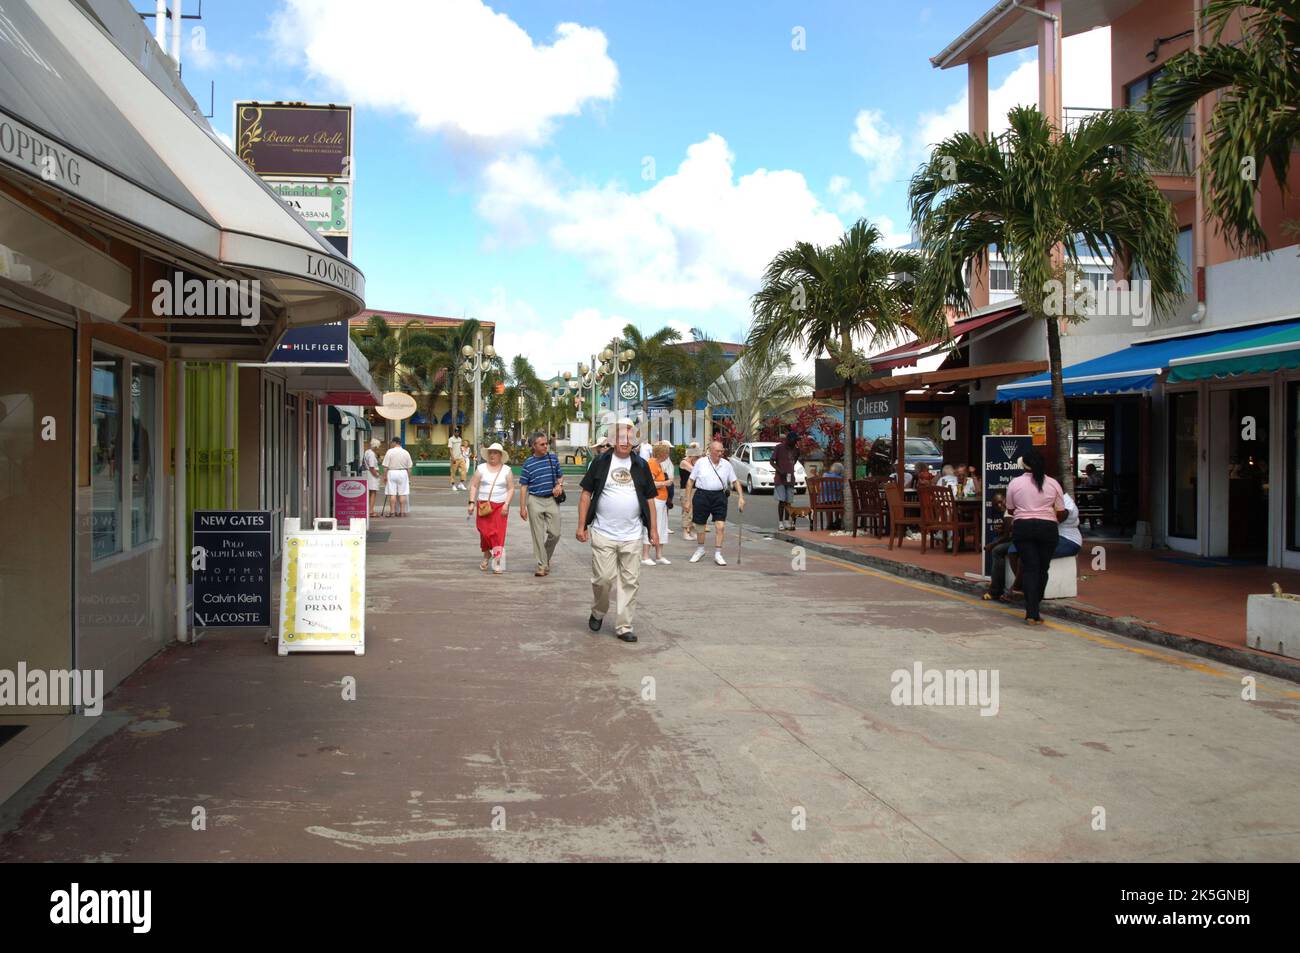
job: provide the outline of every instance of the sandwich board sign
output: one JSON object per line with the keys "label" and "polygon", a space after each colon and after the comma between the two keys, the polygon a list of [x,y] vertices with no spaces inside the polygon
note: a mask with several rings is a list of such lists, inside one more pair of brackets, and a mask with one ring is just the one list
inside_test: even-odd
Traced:
{"label": "sandwich board sign", "polygon": [[[1024,472],[1019,460],[1033,445],[1034,439],[1033,435],[984,435],[983,440],[983,499],[982,544],[986,545],[1000,535],[1004,513],[998,510],[994,503],[994,496],[1000,494],[1004,498],[1010,481]],[[992,574],[992,555],[986,548],[983,552],[983,573],[986,577]]]}
{"label": "sandwich board sign", "polygon": [[200,561],[193,567],[193,623],[196,629],[227,627],[249,627],[269,630],[272,625],[271,595],[272,575],[271,559],[272,525],[271,514],[266,511],[234,511],[196,510],[193,514],[193,542]]}
{"label": "sandwich board sign", "polygon": [[353,519],[348,529],[339,529],[335,519],[315,519],[312,530],[302,530],[298,518],[288,518],[285,522],[281,578],[280,619],[277,653],[282,656],[295,652],[349,652],[364,656],[365,562],[366,519]]}

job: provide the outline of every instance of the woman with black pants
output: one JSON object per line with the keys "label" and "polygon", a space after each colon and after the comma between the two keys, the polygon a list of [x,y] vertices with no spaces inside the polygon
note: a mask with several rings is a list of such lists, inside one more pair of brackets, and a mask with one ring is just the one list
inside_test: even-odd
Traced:
{"label": "woman with black pants", "polygon": [[1006,492],[1006,510],[1013,518],[1012,537],[1021,560],[1023,584],[1026,602],[1026,624],[1041,625],[1040,604],[1046,590],[1051,560],[1058,542],[1058,523],[1065,510],[1062,488],[1058,482],[1045,474],[1045,464],[1039,452],[1031,447],[1023,455],[1021,463],[1026,472],[1011,481]]}

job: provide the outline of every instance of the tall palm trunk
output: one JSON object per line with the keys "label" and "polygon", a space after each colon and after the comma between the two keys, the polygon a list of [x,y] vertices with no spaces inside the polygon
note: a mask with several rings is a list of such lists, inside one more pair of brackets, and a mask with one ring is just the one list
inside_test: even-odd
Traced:
{"label": "tall palm trunk", "polygon": [[1051,381],[1051,407],[1057,446],[1056,460],[1059,479],[1066,493],[1074,494],[1075,482],[1070,453],[1070,430],[1063,387],[1063,375],[1059,326],[1056,318],[1049,315],[1046,320]]}
{"label": "tall palm trunk", "polygon": [[461,382],[459,363],[453,362],[450,368],[451,378],[449,383],[450,403],[450,416],[449,434],[453,433],[458,424],[458,401]]}
{"label": "tall palm trunk", "polygon": [[[852,481],[855,475],[855,462],[854,458],[855,440],[852,412],[854,379],[850,377],[845,379],[844,416],[845,423],[844,436],[844,457],[845,471],[843,489],[845,524],[843,528],[851,530],[856,527],[856,522],[852,486]],[[841,343],[844,359],[848,360],[852,353],[851,335],[845,330],[841,335]]]}

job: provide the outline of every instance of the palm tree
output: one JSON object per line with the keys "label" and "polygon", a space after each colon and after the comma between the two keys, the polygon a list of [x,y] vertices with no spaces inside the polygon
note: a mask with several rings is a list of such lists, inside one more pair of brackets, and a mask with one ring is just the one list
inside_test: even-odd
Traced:
{"label": "palm tree", "polygon": [[[751,299],[755,319],[748,340],[748,348],[784,357],[796,346],[809,358],[827,350],[837,361],[837,371],[844,379],[845,441],[844,462],[850,481],[855,474],[852,411],[852,389],[855,381],[871,368],[865,357],[854,350],[855,337],[870,346],[893,340],[902,330],[910,329],[923,339],[946,337],[946,325],[937,306],[932,313],[920,313],[913,308],[913,276],[921,270],[921,259],[913,252],[883,248],[880,230],[860,219],[834,245],[823,247],[802,241],[778,254],[767,267],[761,288]],[[849,527],[856,525],[851,493],[845,493],[845,516]]]}
{"label": "palm tree", "polygon": [[677,354],[670,368],[669,385],[674,388],[674,403],[677,408],[688,411],[693,410],[698,402],[705,401],[703,413],[705,421],[704,436],[706,441],[711,438],[709,390],[715,381],[725,372],[732,362],[726,355],[720,344],[698,328],[691,328],[691,334],[695,347],[689,348],[684,347],[672,348]]}
{"label": "palm tree", "polygon": [[1163,147],[1142,115],[1127,110],[1096,113],[1059,135],[1035,107],[1015,107],[1008,115],[1010,127],[998,136],[980,137],[961,132],[940,143],[910,183],[911,222],[920,231],[926,267],[917,289],[919,303],[928,309],[947,304],[966,311],[970,305],[963,270],[995,248],[1008,264],[1026,310],[1045,320],[1059,473],[1067,492],[1073,492],[1074,477],[1069,457],[1070,438],[1063,390],[1060,342],[1061,287],[1072,287],[1079,244],[1087,247],[1094,256],[1126,261],[1131,274],[1143,271],[1150,286],[1150,304],[1160,318],[1181,298],[1182,268],[1177,251],[1177,228],[1172,208],[1145,169]]}
{"label": "palm tree", "polygon": [[549,406],[550,397],[546,384],[539,378],[527,357],[521,355],[513,358],[507,371],[493,373],[504,385],[502,393],[497,394],[494,379],[488,403],[493,414],[498,415],[504,420],[518,421],[521,435],[541,423],[545,408]]}
{"label": "palm tree", "polygon": [[735,426],[750,439],[763,419],[781,411],[791,402],[807,395],[813,384],[807,375],[794,373],[793,363],[788,356],[773,350],[749,349],[717,379],[708,391],[710,405],[730,407]]}
{"label": "palm tree", "polygon": [[[1175,134],[1191,109],[1205,96],[1218,93],[1201,153],[1202,185],[1209,208],[1231,245],[1256,253],[1267,249],[1267,239],[1255,212],[1255,197],[1265,162],[1269,163],[1285,196],[1289,191],[1287,174],[1293,153],[1300,148],[1300,0],[1214,0],[1202,10],[1203,26],[1214,42],[1171,58],[1149,95],[1149,116],[1165,135]],[[1241,40],[1230,44],[1222,42],[1226,26],[1240,21]]]}
{"label": "palm tree", "polygon": [[649,399],[652,393],[658,394],[670,384],[673,371],[679,358],[679,351],[669,345],[682,339],[680,333],[667,325],[647,337],[631,323],[623,328],[623,346],[634,350],[636,354],[633,364],[642,381],[642,408],[644,420],[649,420]]}
{"label": "palm tree", "polygon": [[422,327],[417,320],[408,321],[401,329],[394,329],[382,315],[372,313],[365,328],[353,329],[352,335],[359,349],[368,360],[370,372],[382,391],[391,391],[397,386],[405,348],[409,346],[410,340]]}

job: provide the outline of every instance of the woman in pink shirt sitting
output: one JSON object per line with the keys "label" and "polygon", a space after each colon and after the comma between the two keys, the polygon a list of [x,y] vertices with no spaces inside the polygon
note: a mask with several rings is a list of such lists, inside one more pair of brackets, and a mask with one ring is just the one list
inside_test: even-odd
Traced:
{"label": "woman in pink shirt sitting", "polygon": [[1011,481],[1006,492],[1006,511],[1013,519],[1012,536],[1022,564],[1022,577],[1026,603],[1026,625],[1041,625],[1040,604],[1046,590],[1051,559],[1058,543],[1058,514],[1065,511],[1062,488],[1056,480],[1045,474],[1045,465],[1040,453],[1031,447],[1022,455],[1021,464],[1026,472]]}

